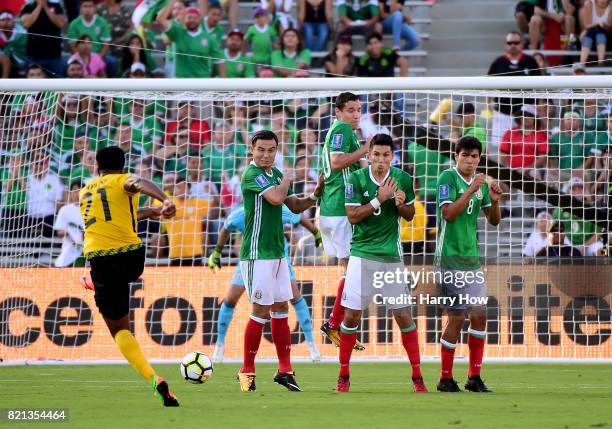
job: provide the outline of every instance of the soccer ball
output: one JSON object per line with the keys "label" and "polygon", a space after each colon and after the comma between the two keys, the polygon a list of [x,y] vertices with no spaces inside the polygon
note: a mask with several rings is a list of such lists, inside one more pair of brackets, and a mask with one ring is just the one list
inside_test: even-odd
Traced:
{"label": "soccer ball", "polygon": [[181,375],[187,382],[195,384],[201,384],[206,382],[213,374],[213,366],[212,362],[208,356],[200,352],[191,352],[184,356],[180,364],[180,371]]}

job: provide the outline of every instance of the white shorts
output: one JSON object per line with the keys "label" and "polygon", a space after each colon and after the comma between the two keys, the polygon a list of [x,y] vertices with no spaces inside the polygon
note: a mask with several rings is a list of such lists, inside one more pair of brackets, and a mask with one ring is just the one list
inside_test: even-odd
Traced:
{"label": "white shorts", "polygon": [[406,266],[401,262],[379,262],[355,256],[349,256],[341,304],[345,307],[355,310],[366,310],[370,304],[383,305],[388,309],[399,309],[411,306],[410,285],[395,277],[391,280],[382,281],[386,272],[394,273],[398,270],[402,273]]}
{"label": "white shorts", "polygon": [[353,231],[352,226],[346,216],[319,216],[319,226],[321,233],[323,245],[326,255],[330,257],[335,257],[339,259],[344,259],[349,257],[350,253],[350,247]]}
{"label": "white shorts", "polygon": [[277,302],[284,302],[293,298],[289,270],[286,258],[266,260],[248,260],[240,261],[240,269],[250,302],[262,305],[271,305]]}

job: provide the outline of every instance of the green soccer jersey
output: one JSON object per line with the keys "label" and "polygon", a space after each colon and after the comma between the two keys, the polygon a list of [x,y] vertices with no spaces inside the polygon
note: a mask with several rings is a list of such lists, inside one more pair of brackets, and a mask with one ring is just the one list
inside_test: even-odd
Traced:
{"label": "green soccer jersey", "polygon": [[345,15],[352,20],[368,20],[379,14],[379,8],[377,0],[353,0],[349,5],[347,1],[341,0],[338,6],[338,12],[340,16]]}
{"label": "green soccer jersey", "polygon": [[243,160],[246,160],[247,150],[246,145],[238,144],[230,144],[224,147],[218,145],[214,143],[210,143],[201,150],[201,154],[203,161],[203,168],[210,180],[218,184],[222,183],[222,175],[225,173],[228,177],[232,177],[242,164]]}
{"label": "green soccer jersey", "polygon": [[563,223],[565,234],[574,246],[581,246],[592,237],[593,234],[604,232],[604,229],[592,222],[580,218],[572,214],[568,211],[564,211],[556,207],[553,212],[553,220],[560,221]]}
{"label": "green soccer jersey", "polygon": [[603,154],[609,151],[612,144],[612,134],[607,131],[596,132],[593,138],[595,143],[590,150],[590,154],[598,156]]}
{"label": "green soccer jersey", "polygon": [[201,26],[194,32],[189,31],[175,21],[172,21],[170,27],[165,33],[170,40],[175,43],[175,77],[180,78],[191,78],[195,77],[206,78],[212,77],[213,65],[215,64],[222,63],[222,54],[219,46],[214,38],[209,34],[205,32]]}
{"label": "green soccer jersey", "polygon": [[320,216],[346,216],[345,207],[344,193],[346,181],[351,173],[360,168],[359,161],[344,169],[335,171],[331,169],[331,155],[335,153],[351,153],[357,151],[360,147],[358,139],[350,124],[336,120],[332,125],[326,136],[321,160],[324,177],[324,189],[321,201],[320,210]]}
{"label": "green soccer jersey", "polygon": [[83,35],[88,35],[92,40],[92,51],[98,53],[102,50],[103,43],[110,43],[112,39],[108,22],[102,17],[95,14],[91,22],[87,23],[82,16],[79,16],[70,23],[68,29],[68,37],[73,44],[77,39]]}
{"label": "green soccer jersey", "polygon": [[201,25],[204,31],[217,42],[217,46],[219,47],[223,46],[223,42],[224,32],[220,24],[218,24],[212,28],[208,28],[208,19],[206,16],[202,21]]}
{"label": "green soccer jersey", "polygon": [[[281,183],[283,175],[277,168],[273,167],[269,173],[251,162],[242,175],[241,186],[245,216],[245,227],[240,254],[240,260],[280,259],[284,257],[284,232],[282,220],[282,205],[273,206],[262,195]],[[288,195],[294,194],[290,188]]]}
{"label": "green soccer jersey", "polygon": [[465,208],[453,222],[447,222],[442,216],[442,206],[458,200],[467,190],[471,184],[463,178],[455,167],[442,171],[437,183],[438,192],[437,199],[437,218],[438,228],[434,263],[436,267],[459,270],[474,270],[480,268],[480,255],[477,237],[477,220],[481,208],[491,207],[492,203],[490,198],[488,185],[484,183],[478,191],[474,193]]}
{"label": "green soccer jersey", "polygon": [[[274,67],[293,69],[298,68],[298,63],[305,63],[306,65],[310,65],[311,59],[311,54],[308,49],[304,49],[298,53],[299,52],[295,52],[290,54],[283,50],[277,49],[272,52],[271,57],[271,65]],[[282,77],[282,74],[276,73],[276,77]]]}
{"label": "green soccer jersey", "polygon": [[[354,226],[351,244],[351,256],[356,256],[372,260],[388,262],[400,262],[402,258],[402,250],[400,236],[400,222],[401,218],[393,197],[381,204],[381,205],[373,214]],[[412,176],[400,169],[392,167],[380,183],[372,176],[371,165],[353,172],[349,177],[345,187],[345,206],[360,206],[368,203],[378,195],[379,186],[389,177],[394,179],[398,188],[406,194],[405,205],[412,205],[415,199]]]}
{"label": "green soccer jersey", "polygon": [[224,49],[223,53],[223,57],[225,61],[226,67],[226,78],[234,78],[255,77],[255,69],[251,59],[245,55],[240,52],[236,56],[231,56],[228,50]]}
{"label": "green soccer jersey", "polygon": [[550,155],[555,156],[559,158],[559,169],[574,169],[580,166],[590,154],[592,134],[579,131],[572,134],[561,132],[554,135],[549,139],[550,147]]}
{"label": "green soccer jersey", "polygon": [[245,35],[245,40],[251,43],[251,49],[252,53],[251,57],[253,62],[257,64],[262,64],[266,65],[270,64],[271,56],[273,49],[273,45],[279,35],[272,25],[267,25],[263,28],[260,28],[255,24],[249,27]]}
{"label": "green soccer jersey", "polygon": [[482,154],[486,156],[486,148],[487,144],[486,131],[485,129],[479,121],[476,121],[471,127],[467,127],[463,129],[462,136],[469,136],[477,138],[481,144],[482,150]]}
{"label": "green soccer jersey", "polygon": [[436,198],[437,192],[437,181],[441,172],[450,167],[451,163],[450,158],[443,155],[440,152],[432,150],[415,142],[410,142],[407,147],[407,152],[409,161],[414,167],[414,175],[419,179],[421,186],[421,190],[420,194],[423,199],[427,198],[432,201]]}
{"label": "green soccer jersey", "polygon": [[[22,188],[19,180],[14,181],[10,191],[8,190],[9,184],[9,180],[11,176],[11,172],[10,168],[7,167],[0,169],[0,209],[23,210],[27,210],[27,194],[26,189]],[[28,176],[28,172],[27,167],[23,166],[21,170],[21,175],[25,182]]]}

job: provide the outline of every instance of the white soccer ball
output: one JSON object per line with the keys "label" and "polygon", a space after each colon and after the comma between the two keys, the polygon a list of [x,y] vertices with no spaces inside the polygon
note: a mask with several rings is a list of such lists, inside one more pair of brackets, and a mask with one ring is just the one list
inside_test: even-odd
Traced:
{"label": "white soccer ball", "polygon": [[200,352],[191,352],[184,356],[180,364],[180,372],[182,377],[189,383],[198,384],[204,383],[213,375],[213,365],[211,359],[206,355]]}

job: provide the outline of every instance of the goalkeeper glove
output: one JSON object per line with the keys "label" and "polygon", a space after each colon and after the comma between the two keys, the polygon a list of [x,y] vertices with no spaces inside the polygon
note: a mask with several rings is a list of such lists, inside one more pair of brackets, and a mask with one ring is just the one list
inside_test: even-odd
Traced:
{"label": "goalkeeper glove", "polygon": [[209,256],[207,264],[213,271],[218,271],[220,268],[220,260],[221,256],[222,256],[220,252],[216,250],[214,250],[212,254]]}
{"label": "goalkeeper glove", "polygon": [[315,234],[314,232],[315,242],[315,246],[316,248],[320,247],[322,243],[322,239],[320,230],[316,230]]}

